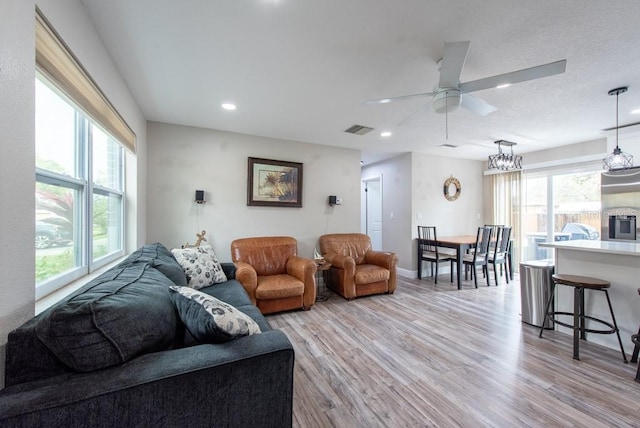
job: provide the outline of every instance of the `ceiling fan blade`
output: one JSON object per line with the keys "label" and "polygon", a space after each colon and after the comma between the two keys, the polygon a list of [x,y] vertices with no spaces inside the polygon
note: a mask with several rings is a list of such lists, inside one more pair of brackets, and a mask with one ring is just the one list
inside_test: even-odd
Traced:
{"label": "ceiling fan blade", "polygon": [[459,84],[460,91],[467,93],[496,87],[505,84],[512,84],[559,74],[564,73],[566,69],[566,60],[563,60],[502,74]]}
{"label": "ceiling fan blade", "polygon": [[426,106],[430,104],[431,103],[427,103],[425,104],[424,104],[418,109],[405,118],[401,121],[399,122],[397,126],[401,126],[407,123],[413,118],[420,112],[425,109]]}
{"label": "ceiling fan blade", "polygon": [[481,116],[485,116],[497,110],[497,108],[487,103],[486,101],[465,93],[461,93],[461,107],[465,108]]}
{"label": "ceiling fan blade", "polygon": [[367,100],[362,101],[363,104],[381,104],[400,101],[408,100],[408,99],[424,97],[431,96],[435,93],[430,92],[428,93],[424,93],[401,96],[391,97],[377,99]]}
{"label": "ceiling fan blade", "polygon": [[438,85],[439,88],[457,88],[460,81],[461,72],[465,62],[470,42],[468,41],[463,41],[461,42],[445,42],[443,57],[440,68],[440,79]]}

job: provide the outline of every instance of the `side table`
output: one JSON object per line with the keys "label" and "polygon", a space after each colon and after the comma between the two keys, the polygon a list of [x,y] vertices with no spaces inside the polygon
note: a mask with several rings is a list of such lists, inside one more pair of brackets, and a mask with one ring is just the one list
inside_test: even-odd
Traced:
{"label": "side table", "polygon": [[[330,297],[330,293],[326,286],[326,274],[332,266],[331,263],[325,262],[321,263],[316,263],[317,268],[316,275],[316,282],[317,290],[316,301],[326,301]],[[320,287],[320,280],[322,280],[322,287]]]}

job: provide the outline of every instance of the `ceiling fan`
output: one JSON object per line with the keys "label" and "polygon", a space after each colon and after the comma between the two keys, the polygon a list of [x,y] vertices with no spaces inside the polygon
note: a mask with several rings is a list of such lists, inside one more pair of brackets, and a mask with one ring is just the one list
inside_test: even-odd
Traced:
{"label": "ceiling fan", "polygon": [[467,82],[461,83],[460,77],[470,43],[468,40],[459,42],[445,42],[443,58],[438,62],[440,66],[440,79],[432,92],[384,98],[362,101],[366,104],[380,104],[430,96],[433,109],[439,113],[447,113],[456,109],[460,106],[480,115],[484,116],[496,110],[496,108],[483,100],[468,94],[472,92],[497,87],[564,73],[566,68],[566,59],[546,64],[498,75]]}

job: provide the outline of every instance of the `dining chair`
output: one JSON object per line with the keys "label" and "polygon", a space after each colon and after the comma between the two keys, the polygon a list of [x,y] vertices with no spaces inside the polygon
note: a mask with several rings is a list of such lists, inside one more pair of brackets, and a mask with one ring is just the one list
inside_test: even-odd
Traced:
{"label": "dining chair", "polygon": [[[511,255],[511,250],[512,252],[511,245],[513,244],[512,239],[510,239],[506,250],[507,255],[506,257],[505,268],[507,275],[509,275],[511,280],[513,278],[512,273],[513,271]],[[497,227],[507,227],[503,224],[498,225],[494,224],[485,224],[485,227],[493,227],[493,232],[497,232]],[[491,253],[492,248],[492,244],[494,241],[491,242],[489,248],[489,253]],[[502,269],[501,267],[500,275],[502,276]]]}
{"label": "dining chair", "polygon": [[509,274],[507,270],[508,254],[512,227],[500,226],[496,230],[495,238],[493,246],[489,249],[488,260],[489,264],[493,265],[495,281],[498,286],[498,265],[500,265],[500,275],[502,276],[503,265],[506,272],[507,271],[505,276],[507,284],[509,283]]}
{"label": "dining chair", "polygon": [[[437,285],[438,277],[438,267],[440,263],[450,261],[451,282],[453,282],[453,274],[455,257],[448,253],[441,253],[437,244],[436,226],[418,226],[418,244],[419,248],[418,257],[418,279],[422,279],[422,265],[423,261],[431,262],[431,276],[434,277],[434,281]],[[434,270],[434,264],[435,266],[435,273]]]}
{"label": "dining chair", "polygon": [[[505,227],[505,225],[501,224],[485,224],[484,227],[490,227],[492,230],[492,237],[496,237],[497,239],[497,233],[499,228],[501,227]],[[492,249],[493,251],[493,247],[496,242],[495,238],[494,241],[493,239],[489,244],[489,252],[490,254]]]}
{"label": "dining chair", "polygon": [[476,288],[478,287],[477,276],[477,267],[480,266],[483,273],[486,277],[487,282],[487,286],[489,286],[490,282],[487,268],[489,243],[490,243],[492,235],[492,227],[478,227],[476,240],[475,251],[469,254],[464,254],[462,261],[465,268],[470,266],[471,276],[474,280],[474,284]]}
{"label": "dining chair", "polygon": [[[496,234],[497,229],[500,227],[504,227],[504,225],[490,224],[484,224],[484,227],[488,227],[491,228],[492,232],[491,231],[492,236],[495,236]],[[489,243],[489,249],[491,250],[493,247],[494,240]],[[471,253],[476,250],[470,248],[469,253]]]}

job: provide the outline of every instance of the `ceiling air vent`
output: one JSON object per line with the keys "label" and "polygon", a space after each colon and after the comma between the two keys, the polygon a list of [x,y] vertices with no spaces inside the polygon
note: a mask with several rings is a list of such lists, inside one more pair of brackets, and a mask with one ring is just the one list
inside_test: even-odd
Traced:
{"label": "ceiling air vent", "polygon": [[364,135],[368,133],[373,130],[373,128],[359,125],[354,125],[345,130],[345,132],[360,135]]}
{"label": "ceiling air vent", "polygon": [[439,145],[439,147],[452,148],[457,148],[458,146],[451,144],[446,143],[444,144]]}

